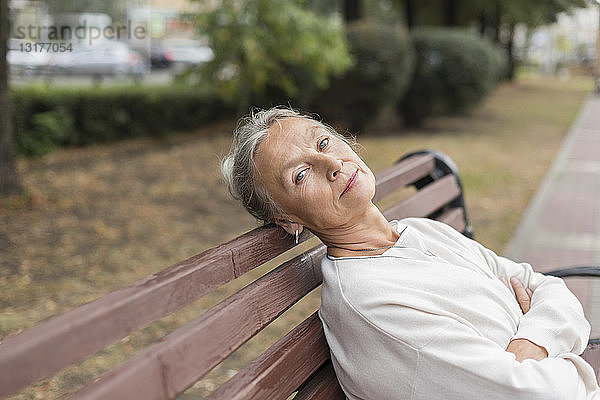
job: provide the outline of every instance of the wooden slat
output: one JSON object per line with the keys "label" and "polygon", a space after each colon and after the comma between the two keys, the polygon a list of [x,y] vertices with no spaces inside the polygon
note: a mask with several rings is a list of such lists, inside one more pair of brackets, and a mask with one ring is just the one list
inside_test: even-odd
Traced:
{"label": "wooden slat", "polygon": [[328,362],[322,366],[318,372],[306,382],[305,386],[297,393],[293,400],[345,400],[346,398],[338,382],[331,362]]}
{"label": "wooden slat", "polygon": [[383,213],[388,220],[399,219],[410,217],[426,217],[458,197],[460,193],[460,189],[453,175],[448,175],[432,183],[419,191],[415,194],[396,205],[387,209]]}
{"label": "wooden slat", "polygon": [[243,370],[207,398],[211,400],[252,400],[285,399],[329,359],[329,349],[326,343],[321,322],[316,312],[308,318],[252,362]]}
{"label": "wooden slat", "polygon": [[[136,282],[129,286],[111,293],[23,332],[6,338],[0,345],[0,397],[13,393],[33,382],[51,375],[63,368],[86,357],[155,320],[168,314],[191,302],[293,247],[292,235],[282,240],[282,229],[272,226],[258,228],[224,244],[192,257],[158,273]],[[302,241],[307,240],[311,236],[308,232],[302,235]]]}
{"label": "wooden slat", "polygon": [[437,219],[438,220],[447,224],[451,226],[459,232],[464,233],[466,226],[464,215],[464,210],[461,208],[453,208],[446,211],[440,215]]}
{"label": "wooden slat", "polygon": [[325,252],[325,247],[321,245],[283,264],[214,307],[195,320],[166,336],[162,341],[151,346],[122,365],[112,370],[103,377],[75,394],[72,399],[148,399],[170,399],[181,393],[236,349],[306,294],[321,283],[320,260]]}
{"label": "wooden slat", "polygon": [[435,166],[435,161],[432,155],[424,154],[420,154],[409,158],[398,163],[376,174],[376,181],[377,183],[376,192],[372,202],[376,202],[384,197],[396,191],[401,189],[405,186],[411,184],[432,172]]}

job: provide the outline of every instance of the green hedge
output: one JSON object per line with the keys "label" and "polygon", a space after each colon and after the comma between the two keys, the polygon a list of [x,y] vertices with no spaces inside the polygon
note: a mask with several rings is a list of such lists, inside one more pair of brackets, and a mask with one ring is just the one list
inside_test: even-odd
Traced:
{"label": "green hedge", "polygon": [[189,87],[167,86],[127,86],[72,88],[60,88],[45,86],[31,86],[11,89],[13,109],[13,123],[16,142],[20,153],[26,155],[41,155],[63,146],[78,146],[144,136],[164,136],[173,131],[191,130],[208,121],[216,119],[231,112],[216,97],[205,91]]}
{"label": "green hedge", "polygon": [[330,89],[319,96],[313,106],[326,120],[343,122],[353,130],[357,131],[362,129],[375,118],[382,107],[387,104],[394,104],[406,89],[413,72],[414,62],[414,52],[407,32],[399,27],[366,20],[352,24],[347,29],[347,35],[354,63],[353,67],[341,77],[333,80]]}
{"label": "green hedge", "polygon": [[468,31],[446,28],[429,28],[416,30],[411,34],[416,53],[416,68],[412,81],[404,97],[398,104],[398,110],[404,118],[406,125],[412,126],[419,125],[426,117],[433,115],[462,113],[475,105],[485,97],[500,79],[505,67],[505,58],[493,44]]}

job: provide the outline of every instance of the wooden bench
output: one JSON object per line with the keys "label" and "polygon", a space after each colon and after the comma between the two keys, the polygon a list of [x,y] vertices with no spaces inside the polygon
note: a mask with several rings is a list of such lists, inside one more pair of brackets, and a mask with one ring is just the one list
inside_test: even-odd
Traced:
{"label": "wooden bench", "polygon": [[[0,398],[14,393],[41,379],[51,376],[63,368],[84,359],[124,337],[192,302],[294,247],[294,240],[273,225],[258,228],[130,285],[6,339],[0,346]],[[321,283],[320,260],[325,253],[324,245],[320,244],[283,263],[182,327],[175,330],[70,397],[76,399],[172,399],[182,393],[238,348]],[[315,312],[209,396],[210,400],[255,399],[287,399],[295,394],[295,399],[345,399],[332,368],[320,320]],[[461,183],[453,163],[445,156],[432,152],[417,152],[404,157],[393,166],[377,174],[376,202],[403,189],[401,200],[394,200],[384,213],[388,220],[414,216],[434,218],[447,223],[468,236],[472,236],[464,205]],[[304,243],[312,235],[305,231],[300,238]]]}

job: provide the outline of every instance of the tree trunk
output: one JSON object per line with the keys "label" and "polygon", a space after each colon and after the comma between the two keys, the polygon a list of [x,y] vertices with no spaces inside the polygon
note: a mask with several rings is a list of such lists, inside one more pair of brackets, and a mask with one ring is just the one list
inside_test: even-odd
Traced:
{"label": "tree trunk", "polygon": [[486,27],[487,29],[486,23],[487,25],[487,19],[485,13],[482,11],[479,16],[479,32],[481,37],[484,38],[486,33]]}
{"label": "tree trunk", "polygon": [[414,27],[415,23],[415,5],[412,0],[405,0],[404,3],[405,16],[407,28],[410,30]]}
{"label": "tree trunk", "polygon": [[456,26],[458,22],[457,20],[458,10],[457,11],[458,5],[458,0],[444,0],[444,7],[445,25],[451,27]]}
{"label": "tree trunk", "polygon": [[15,156],[11,120],[11,111],[8,87],[8,74],[7,51],[9,32],[9,12],[7,0],[2,0],[0,3],[0,196],[7,196],[21,193],[22,189],[15,165]]}
{"label": "tree trunk", "polygon": [[507,75],[506,77],[509,81],[513,81],[515,76],[516,65],[516,61],[514,55],[514,43],[515,23],[511,22],[509,26],[509,37],[507,45],[508,65]]}
{"label": "tree trunk", "polygon": [[496,8],[494,13],[492,25],[494,30],[494,35],[493,39],[495,43],[500,43],[500,39],[501,19],[501,7],[499,3],[496,3]]}
{"label": "tree trunk", "polygon": [[344,0],[344,19],[347,23],[355,21],[361,18],[362,10],[362,0]]}

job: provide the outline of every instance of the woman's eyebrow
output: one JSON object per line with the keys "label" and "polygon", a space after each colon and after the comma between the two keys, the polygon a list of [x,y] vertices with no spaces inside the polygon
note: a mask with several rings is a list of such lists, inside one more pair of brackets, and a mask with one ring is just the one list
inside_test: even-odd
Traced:
{"label": "woman's eyebrow", "polygon": [[[313,125],[306,130],[311,133],[310,139],[310,143],[311,143],[319,136],[319,132],[322,128],[322,126],[318,125]],[[291,160],[284,166],[284,171],[287,171],[295,166],[298,162],[298,158],[301,158],[302,156],[299,157]]]}

